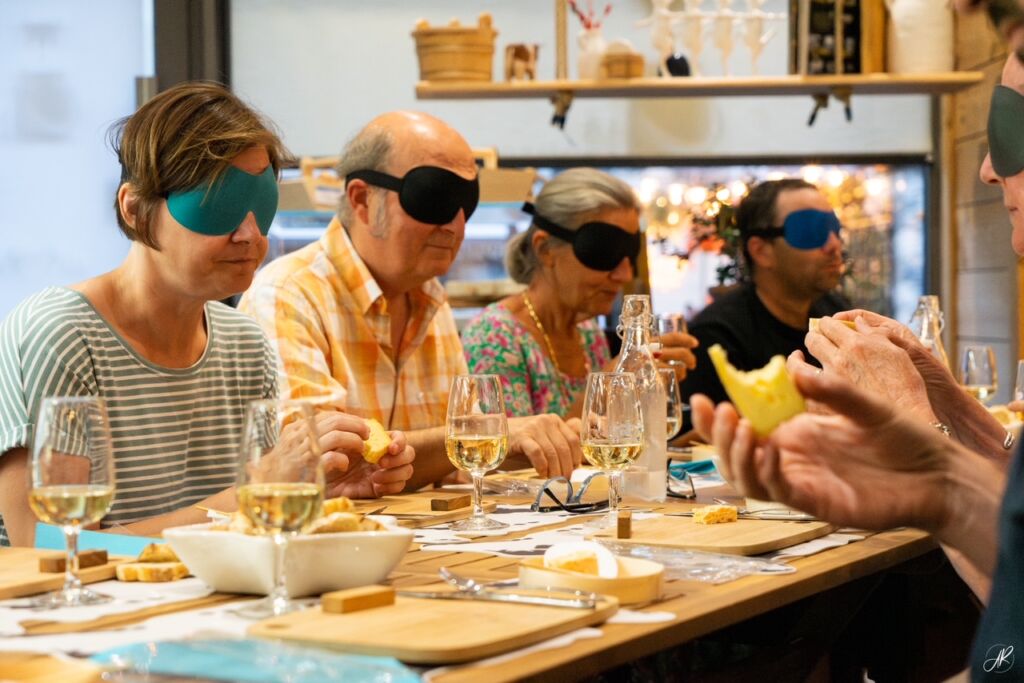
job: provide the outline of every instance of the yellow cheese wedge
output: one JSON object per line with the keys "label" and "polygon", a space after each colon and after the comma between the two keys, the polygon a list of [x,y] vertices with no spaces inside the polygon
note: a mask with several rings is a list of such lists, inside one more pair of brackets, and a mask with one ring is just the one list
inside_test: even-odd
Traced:
{"label": "yellow cheese wedge", "polygon": [[768,436],[780,423],[806,410],[805,403],[786,368],[785,360],[781,355],[775,356],[762,368],[747,372],[739,371],[728,362],[727,355],[720,345],[716,344],[709,348],[709,355],[720,379],[730,399],[740,414],[750,422],[756,434],[760,436]]}
{"label": "yellow cheese wedge", "polygon": [[[821,318],[809,318],[808,325],[809,332],[818,332]],[[855,330],[857,329],[855,322],[846,320],[835,320],[845,325],[849,328]]]}
{"label": "yellow cheese wedge", "polygon": [[377,463],[387,452],[388,447],[391,443],[391,439],[381,424],[376,419],[367,419],[366,422],[370,429],[370,433],[369,437],[364,444],[363,456],[366,461],[372,463]]}
{"label": "yellow cheese wedge", "polygon": [[710,505],[702,507],[693,510],[693,519],[696,523],[704,525],[734,522],[738,520],[737,507],[726,505]]}

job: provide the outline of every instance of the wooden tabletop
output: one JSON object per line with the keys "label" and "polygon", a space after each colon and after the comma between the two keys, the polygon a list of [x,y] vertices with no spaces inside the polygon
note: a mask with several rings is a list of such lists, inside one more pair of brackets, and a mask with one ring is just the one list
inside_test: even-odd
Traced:
{"label": "wooden tabletop", "polygon": [[[663,601],[642,608],[648,611],[674,612],[676,620],[651,624],[602,624],[602,637],[579,640],[568,646],[539,651],[492,666],[464,665],[433,679],[442,683],[469,681],[511,681],[528,677],[537,680],[565,681],[586,677],[710,633],[906,562],[937,547],[929,535],[917,530],[899,529],[870,535],[863,540],[789,562],[798,570],[793,574],[752,576],[719,585],[680,580],[666,580]],[[414,546],[390,577],[397,587],[429,583],[443,565],[454,569],[463,575],[492,580],[516,577],[518,559],[471,552],[426,552]],[[653,509],[668,511],[693,506],[689,503],[672,500]],[[701,500],[723,494],[722,490],[701,490]],[[552,527],[572,524],[577,520],[555,522]],[[517,503],[523,500],[505,498],[503,502]],[[536,530],[508,535],[514,538]],[[494,536],[480,540],[494,541]]]}

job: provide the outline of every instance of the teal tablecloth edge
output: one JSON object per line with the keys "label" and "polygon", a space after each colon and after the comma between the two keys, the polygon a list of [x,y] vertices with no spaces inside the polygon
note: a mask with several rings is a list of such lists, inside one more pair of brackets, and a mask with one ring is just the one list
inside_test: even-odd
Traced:
{"label": "teal tablecloth edge", "polygon": [[[101,549],[106,551],[111,555],[137,556],[144,547],[152,543],[164,543],[163,539],[140,536],[97,532],[84,530],[80,532],[78,546],[79,550]],[[38,522],[35,531],[35,547],[42,549],[64,550],[66,545],[63,530],[57,526]]]}
{"label": "teal tablecloth edge", "polygon": [[393,658],[344,654],[253,639],[233,640],[203,640],[142,643],[110,649],[96,654],[91,659],[94,663],[158,675],[199,677],[213,680],[243,683],[328,683],[334,681],[349,683],[374,683],[384,680],[394,683],[420,683],[420,676]]}

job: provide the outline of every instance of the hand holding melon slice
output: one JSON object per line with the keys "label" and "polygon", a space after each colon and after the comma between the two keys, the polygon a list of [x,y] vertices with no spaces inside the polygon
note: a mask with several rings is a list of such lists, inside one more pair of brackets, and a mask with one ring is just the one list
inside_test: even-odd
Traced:
{"label": "hand holding melon slice", "polygon": [[759,369],[746,372],[738,370],[729,363],[724,349],[716,343],[709,350],[709,355],[717,373],[730,399],[741,416],[748,420],[757,436],[768,436],[778,425],[796,415],[805,411],[806,405],[786,367],[785,359],[780,355],[774,356],[767,365]]}

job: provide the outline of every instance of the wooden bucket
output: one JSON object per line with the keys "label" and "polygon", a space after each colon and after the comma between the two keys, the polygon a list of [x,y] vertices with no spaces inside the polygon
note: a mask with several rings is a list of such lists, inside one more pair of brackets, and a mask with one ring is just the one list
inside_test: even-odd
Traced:
{"label": "wooden bucket", "polygon": [[490,13],[481,13],[476,27],[462,27],[456,19],[445,27],[432,27],[424,20],[420,20],[412,34],[415,38],[420,71],[420,81],[491,81],[495,38],[497,33],[493,28]]}

